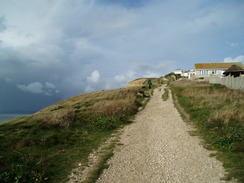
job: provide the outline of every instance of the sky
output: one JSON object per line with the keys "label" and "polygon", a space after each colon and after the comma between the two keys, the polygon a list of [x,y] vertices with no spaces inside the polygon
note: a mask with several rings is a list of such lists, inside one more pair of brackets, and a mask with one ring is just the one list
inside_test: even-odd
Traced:
{"label": "sky", "polygon": [[221,62],[244,62],[244,0],[238,0],[126,0],[0,0],[0,113],[6,113],[13,112],[18,113],[35,112],[55,102],[71,96],[83,93],[125,87],[128,81],[143,77],[159,77],[178,69],[189,70],[194,68],[194,63]]}

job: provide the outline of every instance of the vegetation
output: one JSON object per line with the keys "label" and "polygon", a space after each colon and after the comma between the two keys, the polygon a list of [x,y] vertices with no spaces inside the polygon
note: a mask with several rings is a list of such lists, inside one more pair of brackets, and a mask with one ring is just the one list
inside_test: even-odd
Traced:
{"label": "vegetation", "polygon": [[140,78],[136,79],[132,81],[129,82],[127,86],[132,87],[136,86],[146,88],[148,87],[148,80],[150,79],[152,83],[152,87],[158,87],[158,85],[164,84],[163,81],[164,83],[164,79],[162,78]]}
{"label": "vegetation", "polygon": [[232,90],[217,84],[213,85],[205,83],[200,83],[181,80],[183,81],[175,81],[171,87],[178,100],[181,105],[190,116],[191,121],[195,122],[199,132],[210,146],[218,151],[217,157],[221,159],[224,163],[224,166],[229,173],[228,178],[233,177],[237,178],[240,182],[244,182],[244,132],[243,134],[244,128],[244,93],[237,90]]}
{"label": "vegetation", "polygon": [[171,84],[170,83],[181,78],[181,75],[180,74],[176,74],[172,72],[170,73],[165,75],[164,78],[168,79],[168,80],[167,84]]}
{"label": "vegetation", "polygon": [[92,173],[91,171],[91,176],[87,178],[84,182],[85,183],[95,183],[101,174],[103,170],[108,168],[109,166],[107,162],[114,154],[113,151],[115,147],[117,144],[113,142],[107,149],[105,154],[102,157],[102,159],[95,170]]}
{"label": "vegetation", "polygon": [[163,101],[166,101],[169,97],[169,89],[168,88],[164,88],[164,92],[162,96]]}
{"label": "vegetation", "polygon": [[[31,182],[65,182],[70,171],[79,163],[86,165],[88,155],[102,143],[102,141],[117,129],[123,125],[130,123],[130,117],[134,115],[142,104],[142,99],[137,94],[138,88],[121,89],[102,91],[79,95],[59,102],[45,108],[32,116],[18,118],[6,123],[0,124],[0,182],[22,182],[26,183]],[[105,165],[100,166],[98,173],[105,167]],[[109,153],[104,161],[113,154]]]}

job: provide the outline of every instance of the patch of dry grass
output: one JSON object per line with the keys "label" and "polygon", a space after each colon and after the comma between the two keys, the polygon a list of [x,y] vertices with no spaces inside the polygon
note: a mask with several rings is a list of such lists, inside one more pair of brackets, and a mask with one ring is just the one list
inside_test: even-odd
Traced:
{"label": "patch of dry grass", "polygon": [[191,105],[193,109],[202,109],[207,107],[207,108],[211,109],[211,113],[209,118],[208,121],[211,122],[219,121],[223,121],[223,124],[227,125],[232,121],[234,120],[241,124],[243,124],[244,120],[244,111],[243,113],[244,106],[244,93],[240,91],[236,90],[232,90],[224,87],[219,88],[221,89],[216,89],[209,84],[205,83],[196,83],[188,82],[188,84],[191,83],[191,85],[186,85],[183,82],[183,86],[186,87],[181,93],[181,95],[187,97],[191,98],[195,98],[198,102],[195,102],[195,100],[191,100],[189,101],[189,105]]}
{"label": "patch of dry grass", "polygon": [[45,108],[38,112],[33,116],[33,120],[40,121],[50,124],[57,124],[64,127],[69,127],[72,122],[74,118],[75,113],[93,114],[100,115],[106,115],[108,116],[124,114],[130,114],[134,113],[137,109],[136,103],[137,101],[137,96],[136,94],[139,89],[138,87],[134,87],[130,88],[124,88],[120,89],[112,90],[101,91],[83,94],[76,96],[60,101]]}

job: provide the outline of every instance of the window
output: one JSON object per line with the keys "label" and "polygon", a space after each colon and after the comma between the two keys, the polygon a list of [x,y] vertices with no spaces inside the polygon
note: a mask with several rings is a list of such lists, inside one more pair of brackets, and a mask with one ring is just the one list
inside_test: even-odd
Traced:
{"label": "window", "polygon": [[215,75],[216,75],[217,71],[216,70],[212,70],[212,74]]}
{"label": "window", "polygon": [[200,75],[208,75],[208,70],[200,70]]}

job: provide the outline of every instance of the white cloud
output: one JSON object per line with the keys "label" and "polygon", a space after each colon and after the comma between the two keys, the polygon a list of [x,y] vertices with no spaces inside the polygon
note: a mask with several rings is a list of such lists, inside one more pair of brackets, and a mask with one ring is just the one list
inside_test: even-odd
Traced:
{"label": "white cloud", "polygon": [[85,88],[85,92],[92,92],[97,91],[89,85]]}
{"label": "white cloud", "polygon": [[98,82],[100,78],[100,74],[99,71],[96,70],[94,71],[90,74],[92,75],[87,77],[87,81],[90,82],[97,83]]}
{"label": "white cloud", "polygon": [[171,72],[176,69],[175,62],[173,61],[161,61],[163,62],[158,62],[153,64],[147,63],[136,63],[126,72],[115,76],[114,79],[117,83],[119,85],[125,86],[128,82],[138,78],[154,78],[160,77]]}
{"label": "white cloud", "polygon": [[240,44],[238,43],[231,43],[230,46],[233,47],[238,46]]}
{"label": "white cloud", "polygon": [[28,92],[38,94],[44,93],[43,87],[42,83],[38,82],[33,82],[27,85],[17,85],[17,87],[21,90],[25,92]]}
{"label": "white cloud", "polygon": [[231,47],[235,47],[240,45],[240,43],[236,42],[227,42],[227,44]]}
{"label": "white cloud", "polygon": [[116,81],[121,82],[125,81],[127,79],[126,76],[122,75],[116,75],[114,78]]}
{"label": "white cloud", "polygon": [[117,74],[114,77],[110,78],[102,78],[97,70],[93,71],[89,77],[87,77],[87,80],[85,84],[85,92],[89,92],[103,90],[117,88],[125,87],[129,81],[131,81],[138,78],[149,77],[159,77],[171,72],[176,69],[175,62],[173,61],[164,61],[160,62],[155,63],[157,64],[152,64],[144,62],[140,63],[133,63],[129,69],[129,70],[123,73]]}
{"label": "white cloud", "polygon": [[43,94],[48,96],[52,96],[54,92],[55,93],[59,93],[59,90],[57,90],[55,85],[49,82],[47,82],[44,84],[43,84],[39,82],[33,82],[27,85],[19,84],[16,86],[21,90],[25,92],[28,92],[36,94]]}
{"label": "white cloud", "polygon": [[104,84],[104,80],[101,80],[100,74],[98,70],[93,71],[90,75],[90,76],[87,77],[86,83],[85,92],[90,92],[97,91],[105,88],[102,88],[105,86],[103,86]]}
{"label": "white cloud", "polygon": [[236,58],[228,57],[224,59],[224,62],[243,62],[244,64],[244,56],[242,55],[238,56]]}
{"label": "white cloud", "polygon": [[45,86],[46,88],[55,89],[56,87],[54,84],[47,82],[46,81]]}

